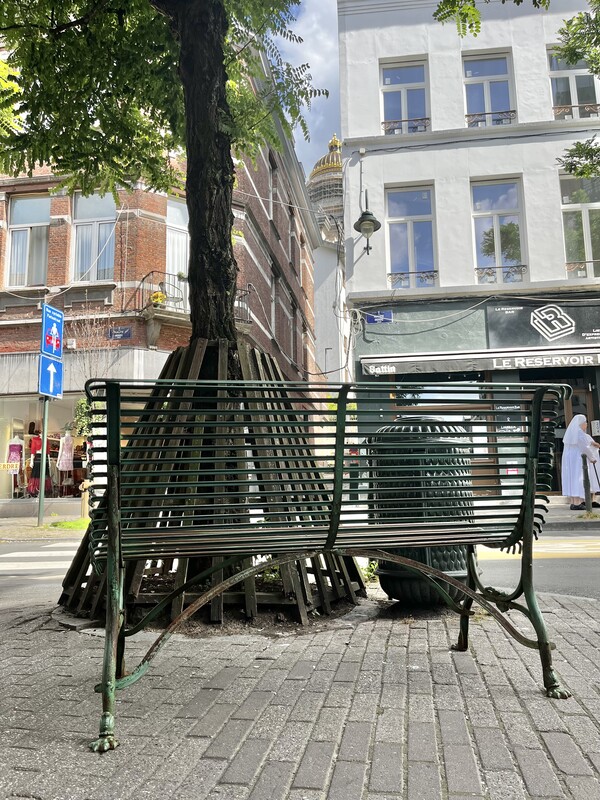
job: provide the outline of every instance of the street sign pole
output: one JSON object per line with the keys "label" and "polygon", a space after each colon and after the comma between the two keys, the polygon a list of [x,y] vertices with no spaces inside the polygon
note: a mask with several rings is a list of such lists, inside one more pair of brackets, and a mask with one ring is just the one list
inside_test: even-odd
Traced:
{"label": "street sign pole", "polygon": [[42,444],[40,470],[40,483],[38,497],[38,514],[37,527],[43,526],[44,516],[45,494],[46,469],[47,461],[47,437],[48,417],[49,397],[44,395],[42,431]]}

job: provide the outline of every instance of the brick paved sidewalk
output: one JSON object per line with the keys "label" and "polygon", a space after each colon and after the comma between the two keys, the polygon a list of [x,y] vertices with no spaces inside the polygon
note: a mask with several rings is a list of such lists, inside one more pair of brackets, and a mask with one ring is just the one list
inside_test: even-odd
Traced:
{"label": "brick paved sidewalk", "polygon": [[[451,653],[447,647],[457,636],[458,618],[447,612],[424,612],[411,615],[367,601],[324,631],[270,638],[255,634],[188,639],[175,635],[142,681],[119,694],[118,726],[122,746],[102,756],[89,752],[87,742],[96,736],[101,699],[91,691],[101,671],[102,638],[97,630],[67,631],[46,613],[34,610],[17,618],[0,617],[0,665],[3,687],[0,697],[0,797],[48,800],[168,800],[395,800],[565,798],[592,800],[600,797],[600,671],[598,665],[600,602],[546,595],[541,602],[557,649],[556,668],[576,697],[567,701],[547,700],[540,690],[541,675],[538,654],[512,642],[489,616],[478,614],[473,624],[470,653]],[[137,657],[147,648],[151,635],[135,636]]]}

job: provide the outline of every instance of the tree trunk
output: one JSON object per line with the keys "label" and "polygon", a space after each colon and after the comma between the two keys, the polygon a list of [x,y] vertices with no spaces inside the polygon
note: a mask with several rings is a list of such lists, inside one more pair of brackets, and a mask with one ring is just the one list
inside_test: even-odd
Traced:
{"label": "tree trunk", "polygon": [[190,250],[188,277],[192,328],[191,341],[199,338],[236,340],[234,309],[237,269],[234,257],[231,232],[233,219],[231,208],[234,174],[230,137],[226,132],[230,122],[230,113],[226,97],[226,73],[224,62],[223,43],[227,32],[228,22],[222,0],[152,0],[152,4],[170,18],[172,28],[180,47],[180,73],[185,100],[187,165],[186,193],[189,216]]}

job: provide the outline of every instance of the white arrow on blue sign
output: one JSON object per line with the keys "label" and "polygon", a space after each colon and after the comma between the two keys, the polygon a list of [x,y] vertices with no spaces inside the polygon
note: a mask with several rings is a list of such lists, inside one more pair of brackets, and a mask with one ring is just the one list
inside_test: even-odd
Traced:
{"label": "white arrow on blue sign", "polygon": [[63,382],[63,365],[62,361],[40,354],[39,379],[39,393],[54,398],[62,398]]}
{"label": "white arrow on blue sign", "polygon": [[42,331],[40,349],[41,353],[57,359],[61,359],[63,354],[63,342],[64,312],[54,308],[46,304],[42,304]]}

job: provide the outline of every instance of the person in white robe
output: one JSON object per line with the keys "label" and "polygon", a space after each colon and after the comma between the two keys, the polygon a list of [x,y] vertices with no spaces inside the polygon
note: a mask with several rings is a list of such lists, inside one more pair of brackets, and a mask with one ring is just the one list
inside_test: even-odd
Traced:
{"label": "person in white robe", "polygon": [[[572,419],[565,433],[563,440],[563,451],[561,467],[562,485],[562,494],[570,499],[570,510],[585,510],[582,455],[586,456],[591,491],[592,495],[600,491],[597,463],[600,446],[586,431],[587,427],[586,417],[582,414],[577,414]],[[600,503],[593,502],[593,507],[600,507]]]}

